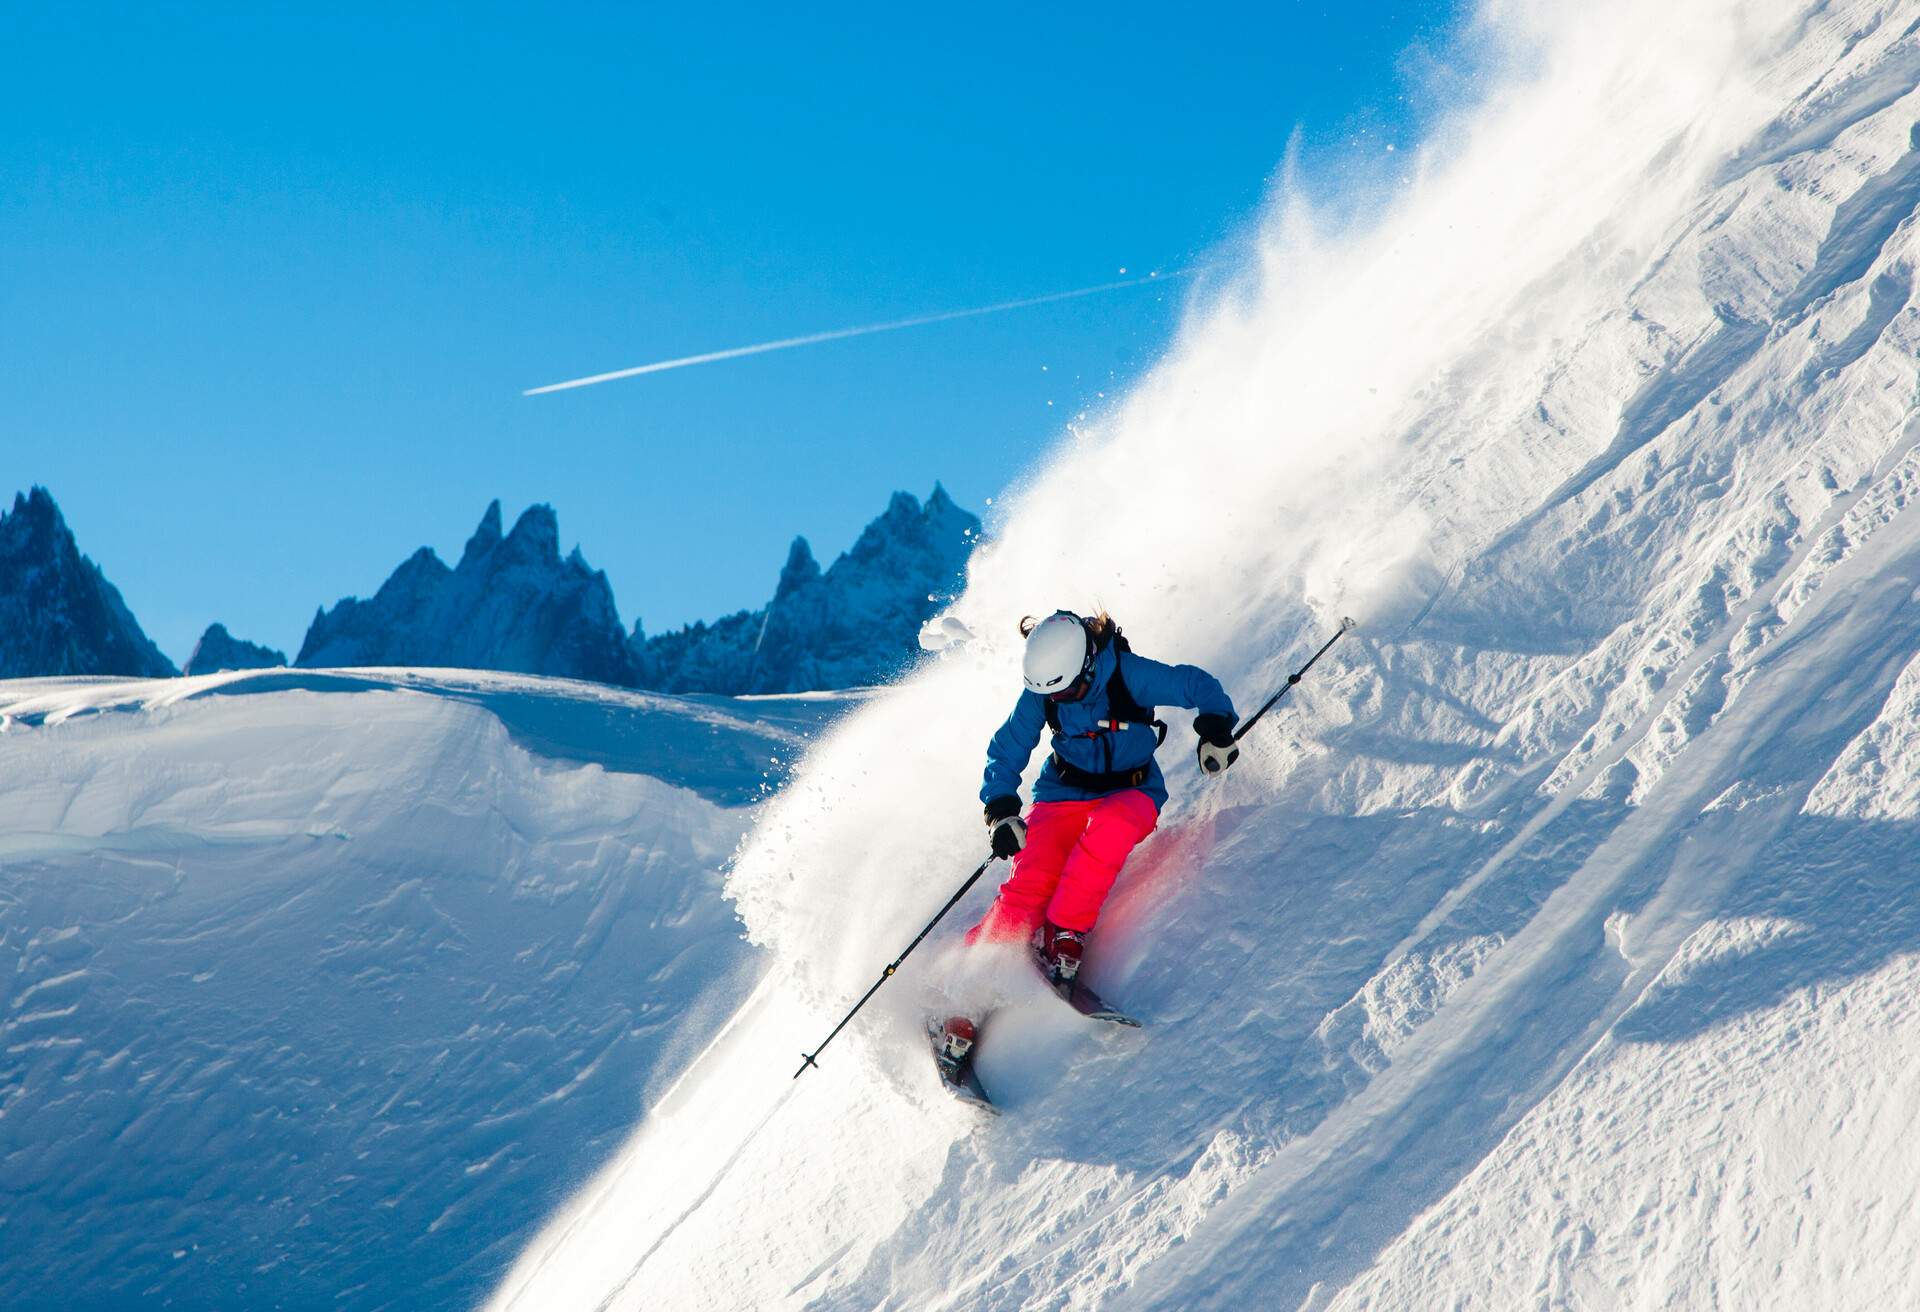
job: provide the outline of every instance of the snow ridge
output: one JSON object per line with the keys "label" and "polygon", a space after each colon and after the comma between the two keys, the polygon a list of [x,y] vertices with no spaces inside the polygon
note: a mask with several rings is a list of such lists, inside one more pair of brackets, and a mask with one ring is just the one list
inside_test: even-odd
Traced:
{"label": "snow ridge", "polygon": [[763,968],[740,940],[719,875],[771,771],[840,702],[788,699],[722,705],[513,675],[267,670],[159,680],[14,680],[0,689],[0,1215],[0,1303],[10,1308],[188,1305],[385,1308],[472,1307],[547,1209],[610,1149],[639,1106],[664,1103],[679,1070],[712,1038]]}

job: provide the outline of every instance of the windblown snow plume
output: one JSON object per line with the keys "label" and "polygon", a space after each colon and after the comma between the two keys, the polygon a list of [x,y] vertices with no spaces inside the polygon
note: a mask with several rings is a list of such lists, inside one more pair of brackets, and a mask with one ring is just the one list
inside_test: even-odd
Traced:
{"label": "windblown snow plume", "polygon": [[[1920,742],[1909,715],[1920,632],[1914,215],[1920,194],[1920,39],[1911,6],[1856,0],[1610,4],[1489,4],[1475,35],[1504,70],[1376,192],[1335,198],[1366,220],[1330,231],[1309,197],[1279,195],[1238,276],[1208,291],[1167,359],[1015,494],[952,615],[960,642],[820,742],[739,851],[728,889],[774,966],[722,1036],[497,1291],[497,1308],[983,1308],[1893,1306],[1920,1257],[1911,1136],[1920,1079],[1900,1054],[1920,1040],[1920,898],[1913,881]],[[1020,964],[953,950],[987,893],[979,889],[797,1085],[792,1066],[940,905],[983,850],[975,793],[982,747],[1017,690],[1017,618],[1061,605],[1110,608],[1143,652],[1210,666],[1249,709],[1347,612],[1363,624],[1216,784],[1197,778],[1178,722],[1165,753],[1175,800],[1116,891],[1089,951],[1093,983],[1147,1020],[1140,1035],[1098,1034],[1042,997]],[[979,1071],[1006,1114],[984,1125],[938,1091],[918,1031],[924,1014],[993,1000]]]}

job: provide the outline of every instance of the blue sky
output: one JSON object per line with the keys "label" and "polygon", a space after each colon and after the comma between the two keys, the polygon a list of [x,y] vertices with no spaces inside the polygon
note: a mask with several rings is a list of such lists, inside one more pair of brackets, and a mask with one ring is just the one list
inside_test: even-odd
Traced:
{"label": "blue sky", "polygon": [[796,7],[510,6],[48,7],[12,13],[0,57],[0,216],[8,267],[0,283],[0,445],[14,489],[44,483],[154,639],[179,661],[211,620],[293,653],[316,606],[372,590],[422,542],[453,558],[488,502],[555,504],[564,538],[610,575],[623,618],[654,630],[764,602],[795,533],[830,561],[899,487],[924,495],[937,478],[973,510],[1019,475],[1076,410],[1135,377],[1166,345],[1179,313],[1178,289],[1130,291],[528,399],[522,388],[663,357],[1044,293],[1193,262],[1245,231],[1297,126],[1310,170],[1407,143],[1423,110],[1415,68],[1444,47],[1455,4],[1217,6],[1202,16],[1161,6]]}

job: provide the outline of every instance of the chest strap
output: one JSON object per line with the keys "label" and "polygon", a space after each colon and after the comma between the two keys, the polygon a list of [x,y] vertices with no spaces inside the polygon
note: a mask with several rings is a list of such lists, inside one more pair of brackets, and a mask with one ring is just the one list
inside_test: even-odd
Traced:
{"label": "chest strap", "polygon": [[1145,783],[1151,773],[1151,761],[1127,771],[1097,772],[1084,770],[1067,762],[1056,751],[1051,759],[1051,765],[1062,782],[1068,786],[1086,791],[1104,793],[1139,787]]}
{"label": "chest strap", "polygon": [[[1127,687],[1120,658],[1130,651],[1130,646],[1116,628],[1109,639],[1115,649],[1115,666],[1105,688],[1109,717],[1098,722],[1094,729],[1077,736],[1096,738],[1117,733],[1136,724],[1148,725],[1157,731],[1156,748],[1165,742],[1167,725],[1153,715],[1153,708],[1140,704]],[[1086,770],[1065,760],[1056,747],[1050,762],[1062,783],[1084,791],[1105,793],[1142,786],[1151,775],[1152,758],[1135,768],[1102,772]],[[1044,708],[1048,726],[1056,738],[1064,737],[1057,704],[1048,699]],[[1109,737],[1106,743],[1107,762],[1112,762],[1112,745]]]}

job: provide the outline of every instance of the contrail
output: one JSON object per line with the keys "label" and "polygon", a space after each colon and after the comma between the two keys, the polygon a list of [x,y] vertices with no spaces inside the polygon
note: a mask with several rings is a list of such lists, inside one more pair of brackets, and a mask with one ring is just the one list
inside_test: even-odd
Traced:
{"label": "contrail", "polygon": [[1165,282],[1200,271],[1198,266],[978,307],[923,315],[895,321],[827,331],[656,362],[527,389],[522,394],[531,396],[588,386],[626,378],[826,342],[985,315],[1110,292],[1156,282]]}

